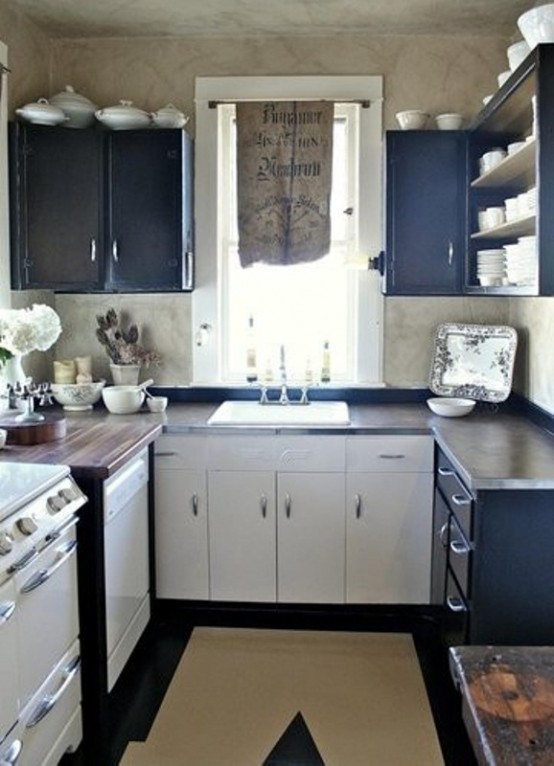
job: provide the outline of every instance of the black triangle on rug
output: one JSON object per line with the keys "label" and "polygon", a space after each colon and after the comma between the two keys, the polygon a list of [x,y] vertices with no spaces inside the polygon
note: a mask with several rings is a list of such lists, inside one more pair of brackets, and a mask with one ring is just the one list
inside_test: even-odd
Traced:
{"label": "black triangle on rug", "polygon": [[261,766],[326,766],[317,748],[302,714],[298,712],[286,729],[267,758]]}

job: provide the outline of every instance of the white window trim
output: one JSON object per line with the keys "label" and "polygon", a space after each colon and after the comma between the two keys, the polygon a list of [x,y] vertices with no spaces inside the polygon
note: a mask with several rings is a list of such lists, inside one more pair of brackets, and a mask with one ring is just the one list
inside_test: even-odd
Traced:
{"label": "white window trim", "polygon": [[[11,304],[10,281],[9,242],[8,180],[7,106],[8,98],[8,76],[4,73],[1,104],[0,109],[0,308],[9,308]],[[0,63],[7,67],[8,64],[8,50],[6,45],[0,41]]]}
{"label": "white window trim", "polygon": [[[218,253],[220,237],[214,222],[216,218],[218,186],[218,159],[221,155],[221,148],[218,144],[218,128],[217,111],[209,107],[209,101],[274,99],[279,100],[320,99],[338,101],[369,100],[373,106],[360,110],[360,195],[368,212],[359,217],[359,246],[361,252],[374,256],[382,249],[381,212],[382,178],[382,76],[305,76],[300,77],[208,77],[196,79],[195,217],[196,237],[196,286],[192,299],[193,371],[194,385],[213,385],[220,382],[222,365],[220,323],[221,310],[218,291]],[[382,326],[383,304],[377,272],[360,273],[358,292],[359,322],[357,357],[357,384],[380,384],[382,380]],[[208,326],[208,332],[200,330]]]}

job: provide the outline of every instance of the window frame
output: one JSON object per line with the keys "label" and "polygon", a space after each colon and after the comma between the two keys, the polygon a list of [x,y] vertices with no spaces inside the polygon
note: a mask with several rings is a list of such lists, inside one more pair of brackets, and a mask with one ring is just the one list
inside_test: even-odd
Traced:
{"label": "window frame", "polygon": [[[359,157],[360,204],[368,213],[359,216],[358,239],[359,251],[370,256],[382,249],[381,201],[382,185],[382,76],[331,76],[269,77],[201,77],[196,79],[196,161],[195,184],[196,258],[196,288],[192,296],[193,375],[194,385],[226,385],[222,378],[223,356],[221,320],[223,308],[218,283],[221,234],[217,212],[221,203],[218,179],[219,162],[224,151],[218,126],[218,110],[210,106],[211,101],[310,99],[321,99],[341,102],[369,100],[372,105],[367,109],[360,109],[359,130],[360,134]],[[355,354],[355,378],[347,384],[382,384],[382,326],[383,304],[378,273],[363,269],[357,274],[356,284],[358,315]]]}

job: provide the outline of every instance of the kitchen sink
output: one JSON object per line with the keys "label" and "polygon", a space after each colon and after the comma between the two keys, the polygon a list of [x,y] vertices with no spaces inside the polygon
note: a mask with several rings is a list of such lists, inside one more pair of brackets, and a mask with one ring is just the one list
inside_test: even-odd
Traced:
{"label": "kitchen sink", "polygon": [[256,401],[241,401],[227,400],[221,404],[208,421],[208,425],[237,425],[297,426],[346,426],[350,424],[348,405],[345,401],[313,401],[308,404],[281,404],[277,403],[261,404]]}

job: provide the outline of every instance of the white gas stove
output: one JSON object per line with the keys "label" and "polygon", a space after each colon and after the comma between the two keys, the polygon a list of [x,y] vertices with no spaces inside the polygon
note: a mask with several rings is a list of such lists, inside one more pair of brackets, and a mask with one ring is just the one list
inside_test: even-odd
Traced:
{"label": "white gas stove", "polygon": [[0,463],[0,584],[10,577],[14,572],[52,541],[52,536],[72,518],[76,510],[87,500],[69,474],[69,466],[19,463]]}

